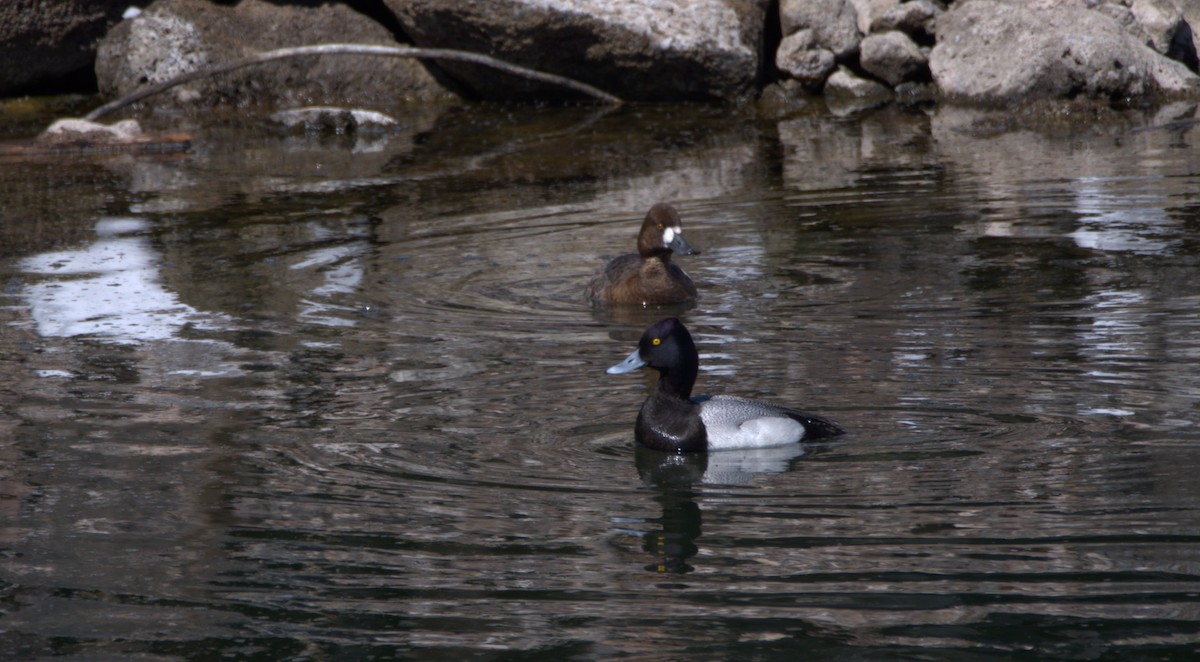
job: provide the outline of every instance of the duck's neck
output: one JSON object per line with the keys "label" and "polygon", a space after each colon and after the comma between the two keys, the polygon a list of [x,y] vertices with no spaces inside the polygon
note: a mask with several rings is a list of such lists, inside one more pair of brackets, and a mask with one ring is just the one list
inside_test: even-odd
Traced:
{"label": "duck's neck", "polygon": [[644,248],[639,251],[640,256],[644,259],[657,259],[665,265],[670,263],[673,252],[670,248],[652,247],[650,248]]}
{"label": "duck's neck", "polygon": [[664,393],[685,400],[689,400],[698,374],[698,368],[694,362],[688,366],[677,366],[670,369],[660,369],[660,377],[657,389]]}

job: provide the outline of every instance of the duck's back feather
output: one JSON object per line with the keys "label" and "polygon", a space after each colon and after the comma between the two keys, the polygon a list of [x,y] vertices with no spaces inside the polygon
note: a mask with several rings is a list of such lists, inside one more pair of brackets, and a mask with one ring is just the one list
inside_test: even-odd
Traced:
{"label": "duck's back feather", "polygon": [[621,304],[649,304],[653,305],[691,302],[697,298],[697,290],[691,278],[678,266],[658,256],[643,258],[637,254],[627,254],[615,258],[597,272],[586,287],[586,297],[592,301]]}

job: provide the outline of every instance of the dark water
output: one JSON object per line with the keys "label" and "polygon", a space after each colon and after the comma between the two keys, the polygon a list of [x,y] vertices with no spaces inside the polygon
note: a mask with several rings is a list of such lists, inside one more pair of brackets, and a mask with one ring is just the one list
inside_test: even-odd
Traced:
{"label": "dark water", "polygon": [[[428,109],[393,136],[329,137],[277,135],[252,122],[188,121],[197,141],[187,155],[4,161],[0,174],[0,659],[358,659],[1191,659],[1200,649],[1200,160],[1194,129],[1133,131],[1160,116],[1023,131],[961,113],[891,109],[845,119],[818,110],[775,121],[728,109],[670,106],[616,110],[512,108]],[[646,322],[679,313],[696,334],[704,365],[698,390],[765,397],[836,418],[851,434],[819,445],[681,458],[634,451],[631,426],[650,377],[603,374],[628,353]],[[595,312],[581,299],[584,282],[605,257],[630,250],[641,215],[657,200],[676,203],[700,256],[680,258],[704,297],[693,310]]]}

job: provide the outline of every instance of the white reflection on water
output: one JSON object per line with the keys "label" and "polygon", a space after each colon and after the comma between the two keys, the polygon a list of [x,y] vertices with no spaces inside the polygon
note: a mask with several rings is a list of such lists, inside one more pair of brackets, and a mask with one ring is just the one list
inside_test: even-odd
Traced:
{"label": "white reflection on water", "polygon": [[1165,201],[1163,194],[1141,190],[1121,190],[1126,186],[1136,186],[1139,181],[1115,180],[1105,178],[1085,177],[1077,181],[1075,210],[1085,216],[1080,220],[1084,225],[1068,235],[1078,246],[1096,250],[1157,254],[1171,250],[1173,241],[1163,238],[1164,235],[1173,236],[1178,232],[1162,205]]}
{"label": "white reflection on water", "polygon": [[355,326],[354,320],[341,315],[345,308],[327,302],[328,298],[340,294],[351,294],[359,289],[364,277],[364,267],[360,258],[367,253],[370,245],[365,242],[355,242],[350,244],[321,248],[310,252],[304,260],[291,266],[291,270],[319,269],[324,282],[311,290],[310,295],[315,298],[302,299],[299,318],[307,322],[329,326]]}
{"label": "white reflection on water", "polygon": [[199,321],[201,317],[198,311],[180,301],[176,294],[162,286],[159,271],[160,257],[147,237],[127,235],[145,230],[149,226],[145,220],[132,218],[107,218],[96,223],[97,241],[80,249],[44,253],[24,259],[20,267],[25,271],[54,277],[28,286],[24,293],[39,334],[44,337],[94,336],[109,342],[131,344],[146,341],[171,339],[185,325]]}

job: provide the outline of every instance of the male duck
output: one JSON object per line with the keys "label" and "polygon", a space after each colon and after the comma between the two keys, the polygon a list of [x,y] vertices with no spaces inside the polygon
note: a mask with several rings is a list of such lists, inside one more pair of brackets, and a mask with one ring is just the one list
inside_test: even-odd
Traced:
{"label": "male duck", "polygon": [[612,260],[594,276],[587,286],[586,296],[595,303],[651,305],[690,303],[697,298],[697,290],[692,280],[681,268],[670,261],[673,253],[687,255],[700,253],[683,238],[681,218],[673,207],[663,202],[651,207],[644,219],[638,237],[638,253],[623,255]]}
{"label": "male duck", "polygon": [[690,333],[678,319],[668,318],[652,324],[643,334],[637,348],[624,361],[607,369],[608,374],[624,374],[643,367],[653,368],[660,373],[658,384],[641,408],[635,426],[635,439],[643,446],[669,452],[689,452],[769,447],[794,443],[803,438],[819,438],[842,434],[843,430],[830,420],[765,402],[732,396],[690,397],[699,369],[698,354]]}

